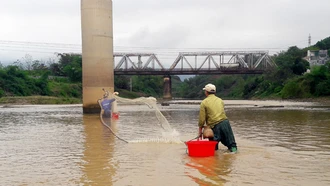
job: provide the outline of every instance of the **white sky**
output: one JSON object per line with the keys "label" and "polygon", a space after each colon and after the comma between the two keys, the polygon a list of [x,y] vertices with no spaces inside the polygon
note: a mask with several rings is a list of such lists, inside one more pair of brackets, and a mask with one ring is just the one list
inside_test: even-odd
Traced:
{"label": "white sky", "polygon": [[[159,55],[160,60],[165,59],[174,61],[179,51],[208,51],[231,50],[268,50],[272,53],[285,50],[290,46],[306,47],[308,43],[308,35],[311,34],[313,44],[320,40],[330,36],[330,0],[315,0],[311,1],[303,0],[113,0],[113,14],[114,46],[114,52],[153,52]],[[0,62],[5,63],[24,58],[27,53],[34,59],[44,60],[54,57],[54,52],[81,52],[81,31],[80,0],[1,0],[0,13]]]}

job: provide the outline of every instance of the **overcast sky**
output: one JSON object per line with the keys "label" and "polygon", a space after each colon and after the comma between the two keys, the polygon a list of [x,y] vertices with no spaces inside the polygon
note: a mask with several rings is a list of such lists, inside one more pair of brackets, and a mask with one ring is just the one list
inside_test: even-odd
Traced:
{"label": "overcast sky", "polygon": [[[297,46],[301,48],[308,46],[308,36],[311,35],[312,45],[320,40],[330,36],[330,0],[211,0],[113,0],[113,12],[114,48],[115,52],[153,52],[167,59],[175,58],[179,51],[208,51],[231,50],[268,50],[272,53],[282,50],[286,50],[289,46]],[[81,27],[80,0],[1,0],[0,13],[0,62],[5,62],[23,58],[27,53],[35,59],[44,59],[54,56],[54,52],[81,52]]]}

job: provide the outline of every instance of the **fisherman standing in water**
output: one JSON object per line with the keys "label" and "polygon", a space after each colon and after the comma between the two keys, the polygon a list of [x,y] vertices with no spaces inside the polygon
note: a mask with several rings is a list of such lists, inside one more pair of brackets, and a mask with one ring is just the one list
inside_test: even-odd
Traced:
{"label": "fisherman standing in water", "polygon": [[[105,95],[104,93],[102,101],[100,100],[98,100],[102,102],[99,102],[100,106],[101,105],[103,112],[103,117],[111,118],[112,106],[113,102],[117,100],[114,98],[109,99],[108,96],[109,98],[109,92],[102,89],[105,91]],[[113,95],[117,95],[119,94],[118,92],[114,92]]]}
{"label": "fisherman standing in water", "polygon": [[205,133],[208,130],[212,129],[213,134],[205,137],[207,137],[211,140],[219,141],[218,142],[214,150],[218,150],[218,146],[219,142],[226,146],[230,152],[236,152],[237,148],[233,132],[224,110],[224,104],[223,100],[215,95],[216,89],[215,85],[211,84],[207,84],[203,89],[206,97],[200,104],[199,120],[198,126],[199,124],[199,136],[201,136],[205,124],[206,125],[204,131]]}

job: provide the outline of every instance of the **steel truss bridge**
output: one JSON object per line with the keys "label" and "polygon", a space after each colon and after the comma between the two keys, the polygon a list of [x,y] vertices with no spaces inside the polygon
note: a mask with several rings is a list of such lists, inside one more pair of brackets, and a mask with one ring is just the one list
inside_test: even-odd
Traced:
{"label": "steel truss bridge", "polygon": [[117,75],[176,75],[213,74],[261,74],[268,70],[277,66],[268,54],[268,51],[222,51],[220,52],[181,52],[169,68],[164,67],[165,63],[160,61],[154,53],[114,53],[114,61],[115,65],[114,74]]}

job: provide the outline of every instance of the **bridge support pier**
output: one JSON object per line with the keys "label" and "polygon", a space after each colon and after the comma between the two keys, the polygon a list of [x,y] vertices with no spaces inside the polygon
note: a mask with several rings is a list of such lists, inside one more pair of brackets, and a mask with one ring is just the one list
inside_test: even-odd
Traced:
{"label": "bridge support pier", "polygon": [[163,93],[163,99],[166,100],[170,100],[172,99],[171,88],[171,78],[168,74],[168,76],[164,76],[164,80]]}
{"label": "bridge support pier", "polygon": [[111,93],[114,91],[113,45],[112,15],[112,0],[81,0],[81,14],[82,48],[82,56],[83,102],[83,113],[100,113],[100,107],[97,101],[99,99],[104,95],[103,88],[107,90]]}

